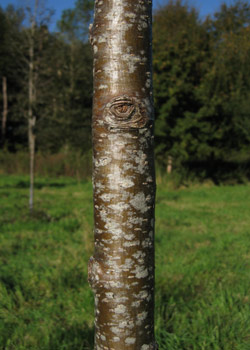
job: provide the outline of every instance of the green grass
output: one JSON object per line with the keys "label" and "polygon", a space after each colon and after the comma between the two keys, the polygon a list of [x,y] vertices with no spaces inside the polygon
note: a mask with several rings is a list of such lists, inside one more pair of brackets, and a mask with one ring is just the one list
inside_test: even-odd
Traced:
{"label": "green grass", "polygon": [[[23,176],[2,176],[0,181],[0,350],[76,350],[93,349],[93,295],[87,284],[87,262],[93,250],[93,233],[92,191],[90,182],[78,182],[68,178],[54,179],[36,178],[35,211],[32,218],[28,213],[28,178]],[[199,186],[176,190],[168,189],[162,185],[158,187],[156,214],[156,334],[161,350],[250,350],[250,242],[249,238],[250,224],[250,185],[217,187],[213,186]]]}

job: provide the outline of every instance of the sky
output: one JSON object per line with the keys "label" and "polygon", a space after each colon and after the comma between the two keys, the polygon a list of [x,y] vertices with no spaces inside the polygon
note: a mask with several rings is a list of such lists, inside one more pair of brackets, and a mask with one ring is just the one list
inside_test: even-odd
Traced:
{"label": "sky", "polygon": [[[199,11],[202,18],[209,14],[212,14],[218,10],[223,2],[225,2],[229,5],[233,3],[233,0],[190,0],[189,3],[195,6]],[[51,29],[54,30],[56,26],[56,22],[60,19],[61,14],[63,10],[74,7],[75,0],[45,0],[47,9],[48,8],[54,9],[55,13],[51,21]],[[16,6],[20,6],[25,7],[30,0],[0,0],[0,7],[5,8],[8,4],[12,4]],[[166,2],[165,0],[153,0],[153,4],[154,8],[156,8]]]}

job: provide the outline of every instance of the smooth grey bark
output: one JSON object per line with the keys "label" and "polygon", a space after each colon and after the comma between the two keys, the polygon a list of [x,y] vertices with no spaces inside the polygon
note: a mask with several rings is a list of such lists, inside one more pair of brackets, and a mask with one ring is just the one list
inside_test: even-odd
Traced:
{"label": "smooth grey bark", "polygon": [[2,85],[3,101],[3,105],[2,122],[1,134],[2,141],[2,145],[4,145],[5,138],[6,132],[6,127],[8,111],[8,103],[7,86],[7,79],[8,78],[4,77],[2,79]]}
{"label": "smooth grey bark", "polygon": [[154,335],[154,227],[155,181],[153,145],[153,118],[151,33],[152,25],[152,2],[148,0],[96,0],[95,5],[95,16],[93,25],[90,30],[91,41],[94,53],[93,144],[93,175],[94,195],[95,251],[89,263],[89,280],[95,295],[95,349],[136,350],[152,350],[157,348]]}

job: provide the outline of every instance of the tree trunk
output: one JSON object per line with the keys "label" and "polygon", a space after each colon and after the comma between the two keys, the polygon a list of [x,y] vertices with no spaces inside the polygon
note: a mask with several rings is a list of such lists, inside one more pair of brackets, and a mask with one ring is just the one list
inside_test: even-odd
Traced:
{"label": "tree trunk", "polygon": [[38,0],[36,0],[35,5],[35,9],[34,14],[31,19],[31,29],[29,47],[29,69],[28,92],[28,141],[29,145],[30,167],[30,181],[29,202],[29,206],[30,214],[33,210],[34,202],[34,171],[35,149],[35,131],[36,117],[34,114],[34,109],[36,96],[35,92],[34,73],[34,45],[35,23],[36,13],[38,5]]}
{"label": "tree trunk", "polygon": [[34,172],[35,152],[35,136],[34,132],[35,122],[35,117],[31,118],[29,118],[28,123],[28,134],[29,148],[30,168],[30,182],[29,201],[29,207],[30,213],[32,213],[34,205]]}
{"label": "tree trunk", "polygon": [[170,156],[168,156],[167,167],[167,174],[171,174],[172,172],[172,157]]}
{"label": "tree trunk", "polygon": [[2,123],[2,131],[1,129],[2,137],[2,145],[4,145],[6,133],[6,127],[8,111],[8,104],[7,87],[7,79],[8,78],[4,77],[2,79],[2,83],[3,101],[3,106]]}
{"label": "tree trunk", "polygon": [[154,336],[154,220],[155,182],[153,148],[153,110],[151,40],[152,4],[150,0],[108,0],[104,1],[96,1],[94,25],[89,29],[94,52],[94,90],[93,113],[93,170],[95,237],[95,252],[89,263],[89,281],[95,294],[95,349],[136,350],[152,350],[157,348]]}

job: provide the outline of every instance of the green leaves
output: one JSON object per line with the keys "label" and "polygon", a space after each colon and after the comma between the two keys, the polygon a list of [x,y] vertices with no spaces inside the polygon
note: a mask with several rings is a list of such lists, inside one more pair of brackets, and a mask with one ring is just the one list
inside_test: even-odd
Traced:
{"label": "green leaves", "polygon": [[72,41],[73,40],[82,40],[86,42],[88,38],[88,27],[91,20],[93,16],[94,0],[76,0],[75,5],[73,9],[68,9],[63,11],[61,19],[57,23],[60,32],[64,34],[66,40]]}
{"label": "green leaves", "polygon": [[250,72],[250,37],[249,33],[250,7],[246,2],[238,1],[231,6],[223,5],[212,20],[209,16],[204,22],[200,21],[197,11],[182,1],[169,1],[166,6],[155,13],[154,22],[154,76],[156,115],[156,154],[165,167],[169,155],[173,157],[173,167],[179,172],[184,170],[199,174],[195,166],[196,162],[203,162],[203,174],[210,174],[211,163],[216,162],[229,162],[231,153],[238,153],[238,157],[245,150],[250,148],[249,110]]}
{"label": "green leaves", "polygon": [[[33,64],[34,74],[34,82],[36,89],[36,101],[33,107],[37,121],[35,130],[37,145],[37,149],[43,152],[58,152],[63,146],[77,148],[83,151],[88,151],[90,147],[90,133],[92,98],[92,55],[90,45],[86,42],[89,22],[93,12],[93,1],[86,0],[80,0],[75,3],[75,8],[67,10],[63,13],[60,23],[61,33],[51,33],[48,26],[44,25],[44,20],[48,25],[48,16],[49,10],[44,11],[34,29],[34,39],[29,28],[27,28],[27,22],[32,14],[28,12],[26,20],[24,16],[25,11],[8,6],[5,10],[0,10],[0,80],[2,85],[2,77],[7,77],[8,105],[8,111],[7,130],[5,146],[12,151],[27,147],[27,121],[29,65],[29,48],[31,37],[34,41],[34,60]],[[0,94],[0,102],[2,106],[2,94]]]}

